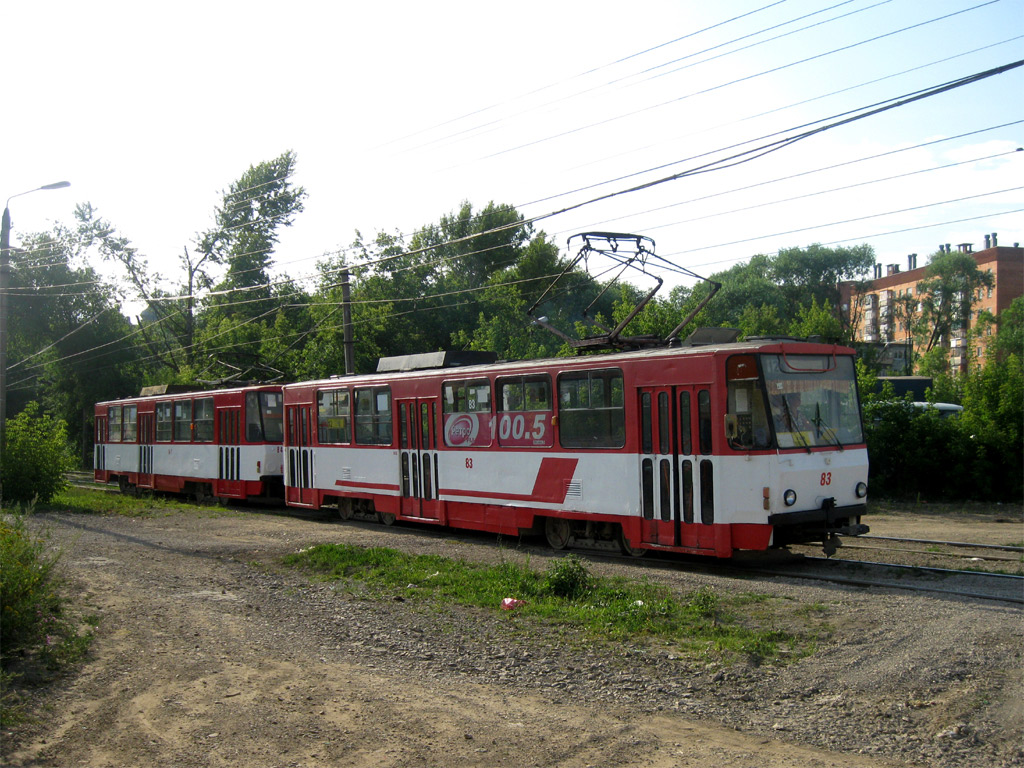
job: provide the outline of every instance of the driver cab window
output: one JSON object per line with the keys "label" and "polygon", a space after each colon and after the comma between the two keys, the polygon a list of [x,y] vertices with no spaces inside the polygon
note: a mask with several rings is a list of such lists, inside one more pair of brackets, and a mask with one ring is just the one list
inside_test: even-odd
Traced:
{"label": "driver cab window", "polygon": [[727,394],[726,435],[729,446],[735,450],[755,450],[766,449],[771,446],[771,434],[765,406],[763,391],[760,387],[756,359],[752,356],[744,355],[731,357],[727,362],[727,372],[728,388]]}

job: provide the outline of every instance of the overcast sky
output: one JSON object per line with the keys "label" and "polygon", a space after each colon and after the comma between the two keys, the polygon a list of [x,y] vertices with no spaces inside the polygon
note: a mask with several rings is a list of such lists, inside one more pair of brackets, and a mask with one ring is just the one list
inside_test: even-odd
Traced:
{"label": "overcast sky", "polygon": [[705,276],[760,253],[813,243],[874,245],[880,262],[906,264],[907,253],[931,254],[942,243],[984,245],[984,234],[996,232],[1002,246],[1024,237],[1024,101],[1024,67],[830,130],[747,162],[590,203],[594,199],[761,146],[805,126],[1024,59],[1024,0],[767,0],[587,2],[283,2],[207,0],[167,3],[34,1],[5,3],[1,198],[62,179],[73,186],[11,200],[15,246],[21,235],[71,221],[75,203],[89,201],[173,283],[181,251],[210,226],[222,194],[248,167],[293,149],[299,162],[294,181],[309,192],[305,210],[285,234],[275,257],[277,272],[297,277],[312,273],[321,255],[347,248],[358,228],[369,239],[378,231],[409,233],[470,201],[477,210],[491,201],[514,205],[564,248],[570,234],[592,230],[633,232],[654,238],[659,255]]}

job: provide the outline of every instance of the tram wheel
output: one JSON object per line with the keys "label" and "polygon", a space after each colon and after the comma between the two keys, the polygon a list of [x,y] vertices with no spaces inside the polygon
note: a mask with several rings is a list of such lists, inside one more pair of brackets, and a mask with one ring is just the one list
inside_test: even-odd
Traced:
{"label": "tram wheel", "polygon": [[353,504],[351,499],[344,499],[338,498],[338,516],[343,521],[349,521],[353,516]]}
{"label": "tram wheel", "polygon": [[129,482],[126,476],[118,476],[118,487],[121,494],[133,497],[138,497],[138,490],[136,485]]}
{"label": "tram wheel", "polygon": [[648,550],[641,548],[634,548],[627,537],[626,537],[624,532],[620,529],[618,537],[619,546],[623,554],[636,558],[642,557],[646,555]]}
{"label": "tram wheel", "polygon": [[545,519],[545,535],[548,543],[554,550],[562,550],[567,547],[571,539],[571,533],[570,524],[567,519],[550,517]]}
{"label": "tram wheel", "polygon": [[396,516],[394,513],[390,513],[378,512],[378,521],[386,526],[390,526],[394,524],[396,520]]}

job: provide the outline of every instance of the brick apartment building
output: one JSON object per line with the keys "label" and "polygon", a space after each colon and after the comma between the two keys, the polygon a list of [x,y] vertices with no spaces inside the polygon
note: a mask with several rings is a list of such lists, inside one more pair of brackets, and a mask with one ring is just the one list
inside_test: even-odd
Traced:
{"label": "brick apartment building", "polygon": [[[875,264],[873,277],[862,291],[856,282],[840,283],[841,307],[852,325],[855,340],[878,347],[891,371],[902,373],[911,351],[924,352],[924,346],[919,340],[910,338],[906,316],[908,311],[914,314],[920,311],[920,304],[913,301],[913,297],[918,295],[918,285],[926,276],[926,264],[918,265],[917,253],[907,256],[906,270],[899,263]],[[985,248],[974,252],[972,243],[961,243],[956,246],[957,251],[971,254],[981,271],[990,273],[993,278],[992,288],[982,288],[976,296],[966,327],[953,328],[951,338],[941,340],[950,350],[950,365],[955,368],[966,369],[968,363],[967,348],[967,332],[975,326],[979,312],[986,310],[996,316],[1024,292],[1024,250],[1016,242],[1012,247],[998,246],[996,234],[985,234]],[[987,336],[975,338],[974,351],[978,364],[983,364],[987,350]],[[939,248],[948,251],[952,248],[947,244]]]}

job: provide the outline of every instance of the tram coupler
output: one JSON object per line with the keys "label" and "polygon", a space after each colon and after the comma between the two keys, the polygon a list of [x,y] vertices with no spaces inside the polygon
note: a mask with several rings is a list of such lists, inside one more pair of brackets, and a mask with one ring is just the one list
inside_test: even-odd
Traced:
{"label": "tram coupler", "polygon": [[835,534],[831,534],[823,540],[823,550],[826,557],[832,557],[843,544],[841,538]]}

